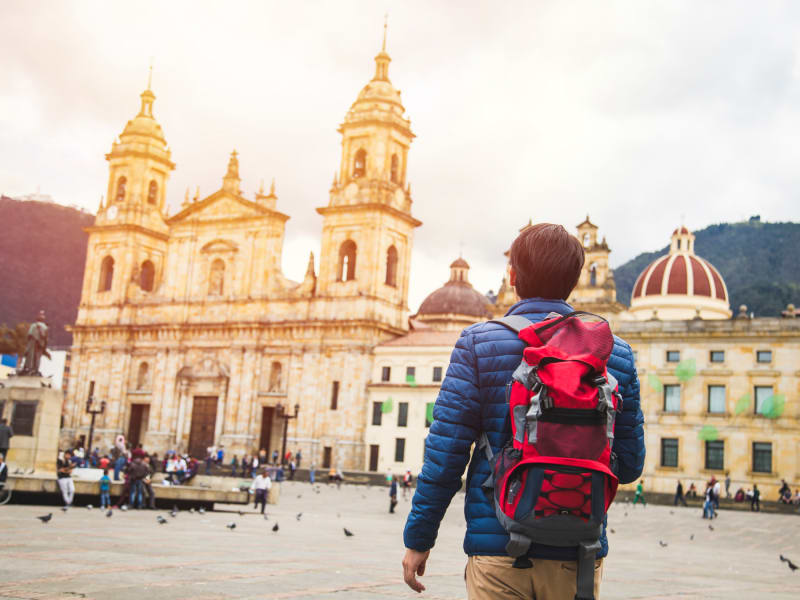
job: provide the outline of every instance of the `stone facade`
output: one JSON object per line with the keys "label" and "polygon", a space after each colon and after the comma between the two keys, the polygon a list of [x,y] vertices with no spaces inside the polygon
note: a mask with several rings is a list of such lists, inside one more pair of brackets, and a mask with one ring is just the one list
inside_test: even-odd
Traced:
{"label": "stone facade", "polygon": [[288,425],[288,450],[302,449],[306,460],[347,468],[363,466],[366,392],[372,371],[374,346],[407,332],[409,270],[414,228],[422,224],[411,215],[411,195],[406,176],[407,155],[413,136],[397,91],[388,79],[389,57],[384,48],[376,57],[376,73],[350,108],[341,126],[342,162],[330,189],[328,205],[317,209],[323,218],[318,276],[312,253],[303,282],[289,281],[280,271],[286,214],[279,212],[274,188],[249,200],[241,193],[237,153],[232,153],[220,190],[205,198],[186,199],[179,213],[168,216],[164,209],[167,178],[175,167],[161,129],[153,116],[154,94],[148,89],[141,96],[141,111],[127,125],[110,152],[107,200],[101,203],[94,226],[89,228],[88,252],[79,313],[73,331],[71,374],[64,404],[62,444],[88,433],[89,416],[83,410],[91,381],[95,381],[94,396],[107,401],[106,413],[97,419],[96,444],[106,448],[119,432],[159,453],[174,449],[202,456],[207,446],[223,444],[229,456],[281,448],[284,414],[298,414]]}

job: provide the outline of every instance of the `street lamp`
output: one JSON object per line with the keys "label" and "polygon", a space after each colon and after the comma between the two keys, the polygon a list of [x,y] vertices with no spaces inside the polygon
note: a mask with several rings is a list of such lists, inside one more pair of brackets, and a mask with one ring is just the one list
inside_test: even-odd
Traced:
{"label": "street lamp", "polygon": [[95,423],[96,414],[103,414],[106,407],[106,401],[102,400],[99,407],[94,407],[93,404],[95,399],[93,395],[95,385],[95,381],[90,381],[89,391],[86,406],[86,412],[91,415],[91,421],[87,447],[85,451],[85,458],[91,457],[93,436]]}
{"label": "street lamp", "polygon": [[283,432],[281,460],[281,464],[284,464],[286,454],[287,436],[288,424],[289,420],[298,418],[299,404],[295,404],[294,409],[294,414],[292,415],[287,413],[284,406],[280,403],[277,403],[276,408],[279,418],[284,418],[283,428]]}

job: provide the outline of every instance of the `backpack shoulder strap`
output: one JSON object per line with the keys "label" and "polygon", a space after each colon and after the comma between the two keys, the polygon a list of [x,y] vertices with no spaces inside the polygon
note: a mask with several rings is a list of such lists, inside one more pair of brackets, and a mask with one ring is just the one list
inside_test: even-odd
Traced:
{"label": "backpack shoulder strap", "polygon": [[509,315],[496,319],[491,319],[489,322],[497,323],[503,325],[508,328],[517,333],[534,323],[526,318],[519,315]]}

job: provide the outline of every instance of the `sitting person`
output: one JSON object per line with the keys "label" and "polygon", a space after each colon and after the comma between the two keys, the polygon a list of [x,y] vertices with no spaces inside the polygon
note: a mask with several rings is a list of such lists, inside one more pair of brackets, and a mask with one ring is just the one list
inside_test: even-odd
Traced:
{"label": "sitting person", "polygon": [[800,505],[800,489],[797,489],[795,494],[791,502],[795,505]]}
{"label": "sitting person", "polygon": [[734,501],[737,502],[743,502],[745,499],[745,494],[744,489],[740,487],[736,492],[734,497]]}

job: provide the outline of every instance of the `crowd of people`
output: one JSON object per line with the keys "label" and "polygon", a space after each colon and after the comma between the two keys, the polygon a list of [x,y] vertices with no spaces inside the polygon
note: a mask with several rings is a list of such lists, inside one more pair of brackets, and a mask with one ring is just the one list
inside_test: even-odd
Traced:
{"label": "crowd of people", "polygon": [[[752,488],[739,487],[735,493],[731,494],[731,479],[729,473],[726,473],[724,483],[725,497],[737,503],[749,502],[751,511],[760,512],[761,494],[758,485],[754,483]],[[703,518],[712,519],[718,517],[717,513],[722,495],[722,483],[713,476],[707,481],[703,497]],[[785,480],[781,480],[782,485],[778,493],[777,502],[785,504],[789,504],[800,507],[800,489],[797,489],[793,495],[790,486]],[[694,483],[690,482],[689,488],[684,494],[684,488],[682,482],[678,480],[674,500],[674,506],[680,505],[687,506],[686,498],[697,498],[698,494]]]}

